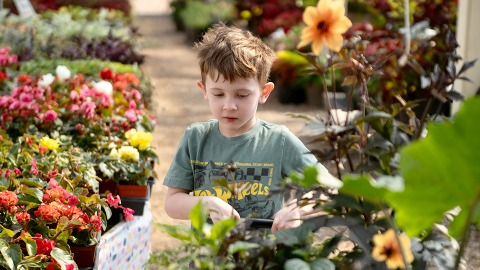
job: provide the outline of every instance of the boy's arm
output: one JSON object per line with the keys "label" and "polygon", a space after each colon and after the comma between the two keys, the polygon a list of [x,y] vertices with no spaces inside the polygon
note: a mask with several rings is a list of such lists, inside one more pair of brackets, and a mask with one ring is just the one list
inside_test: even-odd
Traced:
{"label": "boy's arm", "polygon": [[[277,212],[274,219],[271,230],[273,233],[277,231],[295,228],[299,226],[303,223],[302,217],[309,214],[313,212],[314,208],[314,203],[301,206],[297,206],[297,200],[295,199],[286,204],[284,208]],[[311,191],[303,196],[303,198],[311,198],[312,195]]]}
{"label": "boy's arm", "polygon": [[240,219],[238,212],[230,205],[219,198],[214,196],[191,196],[188,190],[180,188],[169,187],[167,191],[165,203],[165,211],[171,218],[178,219],[189,219],[190,210],[200,201],[207,207],[211,219],[214,223],[226,218],[231,217],[236,219]]}

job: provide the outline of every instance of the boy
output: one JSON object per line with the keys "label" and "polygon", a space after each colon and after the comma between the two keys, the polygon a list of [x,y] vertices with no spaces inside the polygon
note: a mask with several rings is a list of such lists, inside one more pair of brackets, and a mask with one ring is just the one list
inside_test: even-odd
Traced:
{"label": "boy", "polygon": [[[165,210],[170,217],[177,219],[188,219],[190,211],[200,200],[207,206],[211,220],[215,222],[228,217],[239,219],[249,217],[274,219],[271,232],[297,227],[301,224],[301,217],[304,211],[294,203],[283,205],[283,194],[270,191],[280,184],[281,180],[295,170],[301,170],[306,166],[317,166],[317,160],[297,138],[287,128],[266,122],[256,117],[257,106],[266,102],[274,87],[273,82],[267,82],[272,64],[275,59],[275,52],[259,39],[246,30],[217,23],[204,34],[202,41],[195,44],[201,72],[201,81],[196,82],[216,119],[190,125],[183,135],[172,163],[163,182],[168,188],[165,204]],[[215,180],[227,179],[229,184],[234,184],[237,190],[233,194]]]}

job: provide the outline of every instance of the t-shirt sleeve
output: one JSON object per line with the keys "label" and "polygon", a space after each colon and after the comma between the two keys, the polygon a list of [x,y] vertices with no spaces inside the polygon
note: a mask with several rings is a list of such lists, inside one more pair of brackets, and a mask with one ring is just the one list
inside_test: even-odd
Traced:
{"label": "t-shirt sleeve", "polygon": [[290,131],[286,127],[284,130],[285,135],[284,150],[282,164],[282,173],[283,177],[289,176],[292,172],[296,171],[298,172],[303,171],[304,168],[308,166],[319,166],[324,167],[318,161],[316,157],[311,152],[303,143],[303,142]]}
{"label": "t-shirt sleeve", "polygon": [[190,136],[191,138],[191,130],[187,129],[184,133],[180,141],[172,162],[165,176],[163,184],[169,187],[181,188],[192,191],[194,187],[193,176],[193,170],[191,164],[191,160],[189,148],[190,148],[189,141]]}

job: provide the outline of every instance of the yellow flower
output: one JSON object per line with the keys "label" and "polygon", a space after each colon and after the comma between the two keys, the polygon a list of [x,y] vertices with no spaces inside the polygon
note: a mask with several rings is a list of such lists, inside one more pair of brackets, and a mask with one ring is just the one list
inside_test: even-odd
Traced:
{"label": "yellow flower", "polygon": [[351,20],[345,16],[345,9],[343,0],[320,0],[316,7],[310,6],[306,8],[303,14],[303,20],[306,25],[306,27],[302,30],[301,39],[296,48],[301,48],[311,43],[312,43],[312,51],[317,55],[321,52],[324,42],[329,49],[338,52],[343,45],[343,39],[342,34],[352,26]]}
{"label": "yellow flower", "polygon": [[47,148],[52,151],[58,149],[59,147],[59,142],[57,140],[49,138],[48,136],[45,136],[41,138],[40,143],[39,141],[40,146],[43,146]]}
{"label": "yellow flower", "polygon": [[149,147],[153,138],[151,133],[149,132],[138,132],[134,129],[131,129],[125,133],[125,136],[128,140],[131,145],[138,148],[138,149],[143,150]]}
{"label": "yellow flower", "polygon": [[[373,237],[374,246],[372,250],[372,258],[378,261],[386,261],[386,264],[389,269],[396,269],[398,268],[405,269],[406,267],[403,260],[402,252],[395,236],[395,232],[393,229],[389,229],[383,234],[378,234]],[[410,248],[410,238],[406,235],[402,233],[399,237],[404,255],[407,262],[410,263],[414,260],[414,258]]]}
{"label": "yellow flower", "polygon": [[123,146],[118,150],[118,154],[122,160],[138,160],[139,158],[139,153],[137,149],[131,146]]}
{"label": "yellow flower", "polygon": [[113,148],[110,153],[109,155],[113,157],[120,158],[120,155],[116,148]]}

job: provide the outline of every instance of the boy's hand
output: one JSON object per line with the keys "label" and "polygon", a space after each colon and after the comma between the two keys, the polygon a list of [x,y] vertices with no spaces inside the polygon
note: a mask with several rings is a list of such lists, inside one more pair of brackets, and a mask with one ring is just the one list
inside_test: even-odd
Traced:
{"label": "boy's hand", "polygon": [[276,213],[271,230],[272,232],[273,233],[280,230],[284,230],[288,229],[295,228],[301,225],[303,222],[301,219],[302,213],[300,209],[296,204],[297,203],[292,203],[285,207]]}
{"label": "boy's hand", "polygon": [[209,211],[210,219],[215,223],[224,219],[229,218],[233,218],[239,221],[240,217],[240,216],[236,210],[230,205],[221,199],[217,197],[210,196],[208,197],[203,197],[202,199],[208,210]]}

